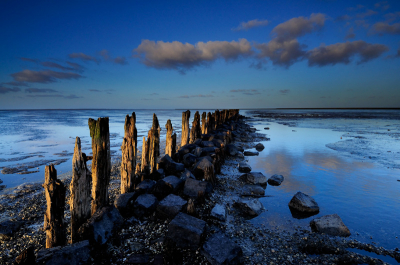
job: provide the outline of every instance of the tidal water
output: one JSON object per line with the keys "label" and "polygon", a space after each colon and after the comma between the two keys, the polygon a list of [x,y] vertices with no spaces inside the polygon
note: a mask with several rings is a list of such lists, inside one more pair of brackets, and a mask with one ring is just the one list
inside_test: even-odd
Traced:
{"label": "tidal water", "polygon": [[[240,113],[253,118],[249,122],[261,132],[267,134],[271,141],[262,142],[265,148],[257,157],[246,157],[254,172],[259,170],[268,177],[274,174],[282,174],[285,179],[280,187],[267,186],[265,194],[271,196],[260,199],[266,209],[264,213],[250,221],[255,224],[281,230],[309,229],[308,224],[313,218],[329,214],[337,213],[349,228],[354,239],[391,249],[400,247],[400,182],[400,141],[400,120],[392,116],[400,116],[399,111],[393,112],[372,111],[374,118],[361,118],[352,110],[352,115],[326,119],[305,119],[297,117],[290,120],[290,111],[274,110],[276,112],[289,115],[287,120],[268,119],[257,116],[253,111],[241,111]],[[121,155],[120,147],[123,139],[125,116],[135,111],[138,131],[138,150],[141,150],[142,140],[151,126],[153,113],[157,114],[161,129],[161,138],[165,138],[165,124],[170,118],[175,131],[180,134],[182,110],[13,110],[0,112],[0,172],[15,168],[23,171],[10,174],[0,174],[0,178],[9,189],[27,182],[42,182],[44,178],[44,166],[50,163],[59,163],[56,167],[59,175],[71,171],[74,146],[76,136],[81,137],[83,153],[91,155],[91,142],[88,125],[88,118],[109,117],[110,126],[112,159],[118,159]],[[295,219],[288,208],[289,201],[297,191],[301,191],[313,197],[320,206],[320,214],[304,219]],[[303,115],[316,111],[302,110]],[[193,118],[194,111],[192,111],[190,122]],[[19,174],[23,172],[31,174]]]}

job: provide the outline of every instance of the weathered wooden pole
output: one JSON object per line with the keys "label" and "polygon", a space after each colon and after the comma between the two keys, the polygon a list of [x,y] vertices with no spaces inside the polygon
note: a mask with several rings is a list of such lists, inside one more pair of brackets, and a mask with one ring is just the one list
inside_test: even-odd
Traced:
{"label": "weathered wooden pole", "polygon": [[190,132],[190,142],[188,143],[194,143],[196,139],[201,138],[201,131],[200,120],[200,116],[198,111],[196,111],[192,124],[192,128]]}
{"label": "weathered wooden pole", "polygon": [[204,133],[209,134],[213,131],[214,124],[213,126],[214,123],[213,121],[213,117],[211,113],[211,112],[208,112],[207,117],[206,128],[206,132]]}
{"label": "weathered wooden pole", "polygon": [[202,121],[201,128],[201,134],[206,134],[207,122],[207,114],[208,113],[204,112],[203,111],[202,116],[201,123]]}
{"label": "weathered wooden pole", "polygon": [[150,140],[149,161],[150,162],[149,167],[150,174],[157,170],[157,158],[159,157],[160,153],[160,133],[161,129],[159,125],[158,119],[156,115],[157,114],[153,114],[153,122],[151,130],[150,129],[148,137]]}
{"label": "weathered wooden pole", "polygon": [[165,126],[167,131],[166,138],[166,143],[165,154],[168,154],[171,158],[176,152],[176,133],[172,134],[173,133],[173,129],[172,124],[170,119],[169,118]]}
{"label": "weathered wooden pole", "polygon": [[135,112],[133,112],[131,116],[127,115],[125,119],[124,130],[125,130],[124,137],[121,148],[122,152],[121,169],[121,194],[122,194],[134,191],[136,179],[136,173],[135,175],[136,167],[137,145],[137,130],[135,125],[136,119]]}
{"label": "weathered wooden pole", "polygon": [[45,190],[45,195],[47,203],[47,207],[44,218],[44,229],[46,232],[46,248],[51,248],[57,246],[61,246],[65,245],[66,241],[66,234],[64,222],[64,217],[65,197],[66,189],[64,185],[61,181],[57,179],[57,172],[53,164],[45,167],[45,182],[43,186]]}
{"label": "weathered wooden pole", "polygon": [[142,147],[141,162],[141,173],[146,174],[148,174],[149,156],[149,147],[150,143],[149,139],[147,140],[146,141],[146,137],[143,137]]}
{"label": "weathered wooden pole", "polygon": [[214,129],[216,129],[220,124],[220,114],[219,110],[216,110],[215,113],[215,117],[214,122],[215,120]]}
{"label": "weathered wooden pole", "polygon": [[81,142],[79,137],[76,137],[74,152],[72,163],[72,179],[70,185],[70,198],[69,205],[70,203],[71,223],[71,242],[74,243],[79,241],[78,231],[79,227],[91,217],[91,176],[90,172],[87,168],[86,164],[87,160],[86,154],[81,152]]}
{"label": "weathered wooden pole", "polygon": [[189,143],[190,129],[189,127],[190,111],[188,110],[182,113],[182,127],[181,142],[181,146],[183,146]]}
{"label": "weathered wooden pole", "polygon": [[90,135],[92,139],[92,151],[93,155],[92,166],[92,198],[91,213],[92,215],[99,209],[104,206],[108,205],[109,201],[108,192],[108,187],[110,178],[111,164],[110,150],[109,127],[109,121],[108,116],[104,118],[98,118],[97,121],[93,119],[89,118],[88,124],[90,131]]}

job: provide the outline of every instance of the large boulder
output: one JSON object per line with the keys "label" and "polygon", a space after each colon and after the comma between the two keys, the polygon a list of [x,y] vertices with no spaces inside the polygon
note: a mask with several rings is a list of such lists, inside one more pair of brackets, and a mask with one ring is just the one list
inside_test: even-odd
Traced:
{"label": "large boulder", "polygon": [[141,194],[136,200],[134,204],[134,215],[139,218],[143,218],[142,217],[151,215],[155,210],[158,204],[158,201],[156,197],[152,194]]}
{"label": "large boulder", "polygon": [[295,210],[296,211],[303,213],[312,214],[317,214],[319,211],[319,207],[316,201],[310,196],[301,192],[297,192],[293,197],[289,203],[289,207]]}
{"label": "large boulder", "polygon": [[259,185],[248,184],[243,186],[243,190],[242,195],[257,195],[261,196],[265,195],[265,189]]}
{"label": "large boulder", "polygon": [[348,228],[343,222],[341,218],[336,214],[331,214],[333,215],[326,215],[315,219],[310,222],[310,226],[313,232],[324,233],[333,236],[341,236],[346,237],[351,235],[351,234]]}
{"label": "large boulder", "polygon": [[119,194],[116,198],[114,202],[114,205],[118,210],[122,216],[127,217],[133,215],[133,210],[134,202],[138,196],[139,194],[135,192],[131,192],[129,193]]}
{"label": "large boulder", "polygon": [[255,147],[257,151],[261,151],[265,148],[263,144],[262,143],[258,143]]}
{"label": "large boulder", "polygon": [[224,222],[226,219],[226,211],[225,207],[221,204],[216,204],[213,208],[211,212],[211,216],[214,218]]}
{"label": "large boulder", "polygon": [[230,238],[226,236],[221,232],[212,235],[208,239],[203,246],[203,254],[206,258],[212,265],[232,264],[242,264],[242,260],[243,252],[240,246],[234,243]]}
{"label": "large boulder", "polygon": [[89,240],[91,244],[96,245],[103,245],[110,239],[114,232],[118,230],[122,225],[124,220],[118,210],[113,206],[107,206],[103,207],[93,214],[91,218],[79,228],[78,232],[82,240]]}
{"label": "large boulder", "polygon": [[234,203],[234,207],[238,208],[241,211],[242,215],[252,217],[258,216],[263,211],[263,207],[259,200],[255,199],[240,199]]}
{"label": "large boulder", "polygon": [[162,217],[171,218],[171,219],[175,217],[182,209],[187,202],[180,197],[176,195],[172,194],[170,194],[159,203],[157,207],[157,213]]}
{"label": "large boulder", "polygon": [[[185,168],[184,164],[180,163],[177,163],[174,161],[172,159],[168,154],[166,154],[160,158],[159,163],[159,168],[165,169],[164,170],[165,174],[168,175],[180,175],[185,169]],[[191,151],[188,148],[189,152]]]}
{"label": "large boulder", "polygon": [[272,185],[273,186],[277,186],[281,185],[282,181],[283,183],[284,177],[281,175],[275,174],[268,179],[268,184]]}
{"label": "large boulder", "polygon": [[220,148],[223,143],[224,143],[223,140],[217,139],[212,139],[212,143],[213,143],[215,147]]}
{"label": "large boulder", "polygon": [[203,147],[214,147],[215,146],[213,142],[211,141],[203,141],[201,145]]}
{"label": "large boulder", "polygon": [[172,175],[170,175],[158,181],[155,186],[153,190],[153,194],[157,197],[157,199],[161,200],[171,193],[176,193],[180,189],[183,187],[184,181],[177,177]]}
{"label": "large boulder", "polygon": [[245,151],[243,152],[244,156],[258,156],[259,154],[259,152],[255,151]]}
{"label": "large boulder", "polygon": [[233,144],[227,144],[225,147],[225,153],[229,156],[236,156],[238,152],[238,148]]}
{"label": "large boulder", "polygon": [[188,178],[196,179],[195,178],[195,177],[192,173],[192,172],[187,169],[180,175],[180,178],[184,181]]}
{"label": "large boulder", "polygon": [[3,241],[9,240],[13,235],[14,233],[18,231],[23,224],[23,223],[24,222],[7,220],[0,223],[0,242]]}
{"label": "large boulder", "polygon": [[197,249],[200,245],[201,239],[203,235],[205,230],[206,222],[200,219],[196,218],[184,213],[180,212],[170,223],[168,229],[166,240],[166,244],[181,248]]}
{"label": "large boulder", "polygon": [[84,240],[70,245],[65,246],[61,246],[50,248],[43,248],[38,252],[37,257],[37,264],[47,264],[68,265],[91,264],[91,257],[90,253],[91,249],[90,244],[88,240]]}
{"label": "large boulder", "polygon": [[200,147],[196,147],[192,152],[192,154],[196,156],[197,157],[201,157],[207,155],[207,152],[203,151],[203,148]]}
{"label": "large boulder", "polygon": [[152,192],[154,187],[156,183],[156,181],[155,180],[145,179],[137,185],[135,189],[138,194],[149,193],[151,193]]}
{"label": "large boulder", "polygon": [[197,156],[191,153],[188,153],[183,156],[183,160],[182,161],[185,166],[185,167],[189,168],[196,162]]}
{"label": "large boulder", "polygon": [[251,172],[251,168],[249,164],[248,166],[248,164],[244,162],[240,162],[238,166],[239,172],[246,173]]}
{"label": "large boulder", "polygon": [[185,181],[173,175],[169,175],[171,176],[168,176],[161,180],[165,182],[165,184],[171,188],[173,193],[175,193],[179,191],[183,186]]}
{"label": "large boulder", "polygon": [[267,178],[260,172],[249,172],[251,173],[247,173],[240,176],[239,179],[245,182],[250,184],[261,185],[267,185]]}
{"label": "large boulder", "polygon": [[214,168],[214,165],[208,159],[204,158],[197,162],[193,168],[193,172],[194,176],[198,179],[204,179],[212,183],[215,183],[216,179]]}
{"label": "large boulder", "polygon": [[212,192],[213,188],[212,184],[206,181],[199,181],[194,179],[188,178],[187,178],[185,182],[184,189],[183,193],[187,196],[193,198],[197,198],[202,196],[206,196]]}

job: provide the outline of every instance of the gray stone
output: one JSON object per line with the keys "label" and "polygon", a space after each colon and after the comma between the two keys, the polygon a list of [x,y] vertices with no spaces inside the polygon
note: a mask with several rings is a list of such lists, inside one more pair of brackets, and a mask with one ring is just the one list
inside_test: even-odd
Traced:
{"label": "gray stone", "polygon": [[248,164],[244,162],[240,162],[239,165],[239,172],[246,173],[251,171],[251,168],[249,164],[248,166]]}
{"label": "gray stone", "polygon": [[117,209],[113,206],[106,206],[95,212],[95,214],[85,223],[79,228],[78,232],[81,236],[81,240],[89,240],[91,244],[104,245],[113,234],[116,231],[122,226],[124,220]]}
{"label": "gray stone", "polygon": [[135,254],[137,253],[130,255],[127,261],[127,264],[137,265],[141,265],[150,264],[150,255],[148,254]]}
{"label": "gray stone", "polygon": [[293,197],[289,203],[289,207],[300,212],[307,213],[318,213],[319,211],[319,207],[317,203],[312,197],[305,194],[301,192],[297,192]]}
{"label": "gray stone", "polygon": [[255,147],[257,151],[261,151],[265,148],[263,144],[262,143],[258,143]]}
{"label": "gray stone", "polygon": [[[160,168],[164,169],[166,175],[180,175],[185,169],[185,168],[184,164],[180,163],[176,163],[174,160],[173,162],[172,158],[167,154],[160,158],[159,163],[159,168]],[[188,151],[190,152],[189,148]]]}
{"label": "gray stone", "polygon": [[192,172],[187,169],[180,175],[180,178],[185,181],[188,177],[189,178],[195,179],[195,177],[192,173]]}
{"label": "gray stone", "polygon": [[134,206],[134,214],[136,217],[141,218],[144,216],[148,216],[154,212],[158,204],[158,201],[156,197],[152,194],[141,194],[136,200]]}
{"label": "gray stone", "polygon": [[284,177],[281,175],[275,174],[268,179],[268,184],[272,185],[273,186],[277,186],[281,185],[282,181],[283,183]]}
{"label": "gray stone", "polygon": [[168,229],[166,240],[167,245],[173,244],[171,245],[181,248],[185,248],[196,249],[200,246],[201,239],[205,230],[206,222],[200,219],[191,216],[181,212],[170,222]]}
{"label": "gray stone", "polygon": [[156,181],[148,179],[145,179],[136,186],[136,192],[140,194],[152,192],[153,189],[156,183]]}
{"label": "gray stone", "polygon": [[253,185],[249,184],[244,186],[243,187],[243,195],[265,195],[265,189],[259,185]]}
{"label": "gray stone", "polygon": [[198,179],[204,179],[213,183],[214,183],[215,179],[215,174],[214,165],[208,159],[204,158],[203,159],[196,163],[193,168],[193,173],[197,180]]}
{"label": "gray stone", "polygon": [[237,147],[233,144],[227,144],[225,147],[225,153],[229,156],[236,156],[238,152],[238,151]]}
{"label": "gray stone", "polygon": [[203,253],[206,258],[212,265],[232,264],[242,264],[243,251],[240,246],[236,245],[231,239],[226,236],[221,232],[214,234],[207,240],[203,246]]}
{"label": "gray stone", "polygon": [[310,226],[313,232],[324,233],[333,236],[339,236],[346,237],[351,235],[351,234],[348,228],[343,222],[341,218],[336,214],[331,214],[333,215],[326,215],[315,219],[310,222]]}
{"label": "gray stone", "polygon": [[255,151],[244,151],[244,156],[258,156],[259,154],[259,152]]}
{"label": "gray stone", "polygon": [[242,146],[238,145],[236,146],[238,151],[243,153],[244,152],[244,148]]}
{"label": "gray stone", "polygon": [[90,245],[88,240],[84,240],[73,244],[61,247],[61,246],[50,248],[44,248],[40,250],[37,255],[37,264],[48,264],[67,265],[90,264],[91,260],[90,250]]}
{"label": "gray stone", "polygon": [[122,216],[127,217],[133,215],[133,210],[134,202],[138,196],[139,194],[135,192],[129,192],[131,193],[126,193],[118,195],[115,200],[114,203],[114,205],[118,210]]}
{"label": "gray stone", "polygon": [[12,237],[14,233],[18,231],[23,224],[23,223],[24,222],[7,220],[0,223],[0,241],[5,241],[10,239],[10,237]]}
{"label": "gray stone", "polygon": [[171,188],[173,193],[175,193],[179,191],[183,186],[185,181],[173,175],[171,175],[166,177],[165,178],[161,180],[164,181],[168,187],[169,186]]}
{"label": "gray stone", "polygon": [[251,172],[249,173],[248,173],[241,175],[239,179],[247,183],[258,185],[267,185],[267,178],[260,172]]}
{"label": "gray stone", "polygon": [[243,215],[253,217],[258,216],[263,211],[263,207],[261,203],[256,199],[241,199],[234,203],[234,206],[240,210]]}
{"label": "gray stone", "polygon": [[221,146],[224,142],[222,140],[218,139],[213,139],[211,140],[215,147],[220,148]]}
{"label": "gray stone", "polygon": [[216,204],[213,208],[211,212],[211,216],[221,221],[225,221],[226,219],[226,210],[224,206],[220,204]]}
{"label": "gray stone", "polygon": [[187,196],[188,196],[192,198],[196,198],[200,196],[206,196],[212,192],[213,189],[212,184],[206,181],[199,181],[194,179],[188,178],[187,178],[185,182],[184,189],[183,193]]}
{"label": "gray stone", "polygon": [[216,147],[203,147],[202,150],[202,152],[204,152],[208,155],[214,154],[216,149]]}
{"label": "gray stone", "polygon": [[188,153],[183,156],[183,163],[185,166],[185,167],[189,168],[196,162],[197,156],[191,153]]}
{"label": "gray stone", "polygon": [[207,155],[207,152],[203,151],[203,148],[199,147],[196,147],[192,152],[192,154],[196,156],[197,157],[199,157]]}
{"label": "gray stone", "polygon": [[202,143],[202,147],[214,147],[215,146],[213,142],[211,141],[203,141]]}
{"label": "gray stone", "polygon": [[172,194],[170,194],[159,203],[157,207],[157,212],[160,216],[173,219],[180,211],[187,202],[180,197],[176,195]]}

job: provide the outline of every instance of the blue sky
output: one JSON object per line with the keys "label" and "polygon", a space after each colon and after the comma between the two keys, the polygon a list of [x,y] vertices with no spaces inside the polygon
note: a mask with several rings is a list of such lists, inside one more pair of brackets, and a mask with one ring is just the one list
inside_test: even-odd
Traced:
{"label": "blue sky", "polygon": [[130,109],[149,108],[244,108],[400,107],[400,1],[341,1],[327,0],[283,1],[276,3],[269,1],[112,1],[20,1],[2,0],[0,4],[0,109],[93,108],[126,108]]}

